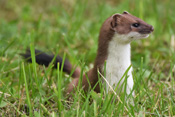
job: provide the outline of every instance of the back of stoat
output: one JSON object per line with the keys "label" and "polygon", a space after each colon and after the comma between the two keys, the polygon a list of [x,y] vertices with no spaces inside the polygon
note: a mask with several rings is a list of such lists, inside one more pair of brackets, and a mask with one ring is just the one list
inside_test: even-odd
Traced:
{"label": "back of stoat", "polygon": [[[134,40],[145,38],[147,38],[152,31],[153,31],[153,27],[142,20],[132,15],[127,12],[123,12],[123,14],[115,14],[108,18],[103,24],[100,31],[98,45],[98,49],[96,58],[94,63],[94,67],[88,72],[83,75],[82,84],[83,87],[86,92],[90,88],[88,87],[94,88],[92,87],[97,86],[93,89],[97,92],[100,92],[100,89],[99,84],[95,84],[98,82],[98,69],[102,75],[103,73],[105,60],[106,62],[106,79],[113,88],[117,85],[124,73],[131,64],[130,55],[131,57],[130,48],[130,42]],[[74,90],[78,85],[80,73],[80,71],[78,67],[73,74],[74,79],[72,81],[68,86],[67,89],[67,93],[69,94],[74,91]],[[37,57],[38,55],[36,57],[36,62],[40,64],[42,63],[43,64],[48,65],[51,61],[53,58],[53,56],[45,55],[47,54],[42,53],[42,57]],[[132,67],[128,72],[127,89],[127,90],[128,95],[133,87],[133,80],[131,70],[132,72]],[[65,72],[70,73],[73,69],[72,65],[67,61],[66,62],[64,66]],[[30,61],[30,52],[26,53],[28,54],[23,54],[24,58],[29,58]],[[50,59],[47,61],[41,62],[39,61],[43,61],[45,57]],[[62,63],[62,59],[56,59],[56,62],[58,62]],[[108,86],[107,84],[107,89],[109,89]]]}

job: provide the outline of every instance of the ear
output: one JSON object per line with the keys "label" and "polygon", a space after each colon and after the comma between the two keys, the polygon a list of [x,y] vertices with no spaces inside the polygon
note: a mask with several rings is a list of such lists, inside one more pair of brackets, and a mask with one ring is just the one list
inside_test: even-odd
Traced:
{"label": "ear", "polygon": [[111,27],[114,28],[117,26],[117,21],[121,16],[121,14],[115,14],[112,16]]}
{"label": "ear", "polygon": [[126,11],[124,11],[123,14],[130,14]]}

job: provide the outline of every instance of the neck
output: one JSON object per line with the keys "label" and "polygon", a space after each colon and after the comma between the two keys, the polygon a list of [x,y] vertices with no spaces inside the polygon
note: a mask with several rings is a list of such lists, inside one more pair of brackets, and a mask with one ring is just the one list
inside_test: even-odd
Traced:
{"label": "neck", "polygon": [[[125,72],[131,64],[130,55],[131,55],[130,52],[130,44],[120,44],[115,42],[115,40],[112,40],[109,44],[108,52],[108,56],[106,62],[106,79],[109,83],[110,86],[113,86],[114,89],[115,87],[118,83],[124,74]],[[131,68],[127,74],[129,76],[127,85],[130,86],[127,89],[128,94],[131,87],[132,88],[132,85],[133,83],[131,70]],[[107,91],[109,90],[109,86],[107,85],[106,84],[107,90]],[[128,84],[129,83],[131,83],[131,86]]]}
{"label": "neck", "polygon": [[[121,43],[117,40],[121,40],[116,36],[114,36],[108,43],[104,43],[108,45],[103,45],[99,46],[95,64],[94,67],[95,68],[99,68],[102,73],[103,73],[104,68],[104,64],[106,60],[106,79],[109,83],[112,86],[116,86],[118,83],[120,79],[121,79],[125,72],[131,64],[131,56],[130,47],[130,43]],[[128,90],[127,93],[131,89],[133,85],[132,72],[131,74],[132,69],[132,67],[128,72],[129,77],[127,81],[131,83],[127,85],[129,86],[127,90]],[[108,91],[108,87],[107,85],[107,89]]]}
{"label": "neck", "polygon": [[125,66],[127,63],[127,65],[129,64],[130,66],[130,58],[131,54],[130,50],[130,46],[129,42],[128,44],[125,44],[117,43],[117,41],[113,39],[114,40],[110,41],[108,49],[108,53],[107,58],[108,62],[114,63],[115,62],[114,66],[115,65],[116,66],[120,65],[121,66]]}
{"label": "neck", "polygon": [[115,63],[119,63],[123,64],[122,67],[127,61],[127,64],[131,64],[130,61],[131,52],[130,51],[130,43],[121,43],[120,38],[124,38],[119,36],[118,36],[114,34],[115,35],[112,35],[111,39],[106,39],[109,40],[104,43],[102,40],[106,40],[104,38],[100,39],[99,38],[99,43],[98,48],[97,55],[94,65],[95,71],[97,67],[98,68],[101,70],[101,68],[103,68],[104,63],[107,59],[110,60],[109,58],[113,58],[114,60],[111,60],[112,63],[112,61],[114,62],[115,61]]}

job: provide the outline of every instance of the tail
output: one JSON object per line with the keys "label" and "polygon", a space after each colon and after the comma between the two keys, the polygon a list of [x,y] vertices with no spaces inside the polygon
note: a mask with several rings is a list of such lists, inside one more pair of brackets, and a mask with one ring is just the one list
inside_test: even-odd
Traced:
{"label": "tail", "polygon": [[[54,55],[49,55],[45,53],[38,50],[35,50],[35,55],[36,63],[38,63],[40,65],[45,65],[46,67],[49,66],[49,65],[53,59],[54,57]],[[63,72],[66,72],[68,74],[72,74],[70,73],[74,70],[70,62],[66,59],[64,62],[63,68]],[[31,53],[29,49],[28,50],[27,48],[26,53],[20,55],[24,57],[23,58],[29,62],[32,62],[31,55]],[[58,67],[57,64],[59,61],[60,65],[59,64],[60,70],[63,63],[63,59],[58,55],[56,58],[56,59],[53,64],[54,64],[54,68],[57,68]],[[76,78],[80,76],[80,69],[78,68],[76,68],[72,75],[73,78]]]}

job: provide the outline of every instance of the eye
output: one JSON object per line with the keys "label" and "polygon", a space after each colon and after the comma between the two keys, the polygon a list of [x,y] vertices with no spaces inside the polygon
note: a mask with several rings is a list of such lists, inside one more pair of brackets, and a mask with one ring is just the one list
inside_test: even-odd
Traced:
{"label": "eye", "polygon": [[138,27],[141,25],[139,23],[135,23],[133,24],[132,25],[132,26],[137,28]]}

